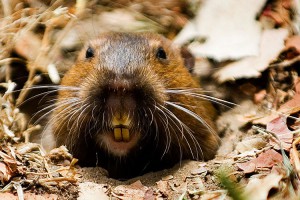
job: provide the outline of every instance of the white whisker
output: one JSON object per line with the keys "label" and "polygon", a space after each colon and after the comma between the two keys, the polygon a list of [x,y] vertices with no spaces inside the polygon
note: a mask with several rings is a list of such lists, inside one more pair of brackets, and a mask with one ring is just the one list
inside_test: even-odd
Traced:
{"label": "white whisker", "polygon": [[191,116],[203,124],[210,132],[215,134],[216,136],[216,133],[212,127],[210,127],[210,125],[198,115],[192,111],[189,110],[184,107],[177,104],[173,102],[173,103],[168,101],[164,102],[168,105],[172,106],[182,111]]}
{"label": "white whisker", "polygon": [[231,102],[214,97],[207,95],[206,95],[199,93],[195,93],[191,91],[193,91],[196,89],[167,89],[166,92],[170,94],[180,94],[184,95],[191,96],[202,99],[211,101],[213,102],[229,108],[232,108],[229,106],[239,106],[239,105],[232,102]]}

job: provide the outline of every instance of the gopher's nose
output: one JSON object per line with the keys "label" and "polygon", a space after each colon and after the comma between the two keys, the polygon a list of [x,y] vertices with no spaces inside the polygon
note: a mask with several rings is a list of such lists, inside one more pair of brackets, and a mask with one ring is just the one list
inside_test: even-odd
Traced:
{"label": "gopher's nose", "polygon": [[135,109],[136,107],[136,100],[137,99],[133,98],[132,93],[128,92],[122,92],[118,90],[115,92],[111,92],[108,97],[107,102],[107,107],[111,109],[113,112],[114,113],[124,113],[129,112]]}
{"label": "gopher's nose", "polygon": [[128,92],[133,89],[132,86],[132,84],[130,80],[126,79],[118,78],[116,78],[112,80],[109,80],[108,89],[113,92],[116,93],[124,93]]}
{"label": "gopher's nose", "polygon": [[136,96],[134,93],[134,89],[130,81],[131,80],[123,79],[115,79],[110,81],[107,87],[108,87],[108,91],[107,106],[113,113],[120,113],[121,115],[125,114],[125,115],[132,111],[136,108]]}

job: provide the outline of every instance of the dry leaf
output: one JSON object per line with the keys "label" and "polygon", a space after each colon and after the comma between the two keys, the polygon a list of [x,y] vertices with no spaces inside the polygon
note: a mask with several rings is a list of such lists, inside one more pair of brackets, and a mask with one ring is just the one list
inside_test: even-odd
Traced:
{"label": "dry leaf", "polygon": [[294,83],[295,85],[295,90],[296,92],[292,99],[288,101],[282,105],[280,107],[277,111],[260,118],[252,121],[253,124],[266,124],[272,120],[278,117],[279,114],[281,113],[287,116],[291,114],[292,114],[296,113],[300,111],[300,78]]}
{"label": "dry leaf", "polygon": [[300,52],[300,35],[295,35],[290,37],[286,40],[285,44],[286,48],[286,49],[293,48],[295,48],[299,54]]}
{"label": "dry leaf", "polygon": [[[57,200],[58,198],[58,196],[54,194],[47,194],[39,195],[32,193],[25,193],[24,195],[24,199],[27,200],[27,199],[34,200]],[[0,193],[0,199],[3,200],[19,200],[18,196],[16,196],[10,193]]]}
{"label": "dry leaf", "polygon": [[276,175],[278,174],[271,173],[262,179],[254,178],[250,179],[250,180],[245,189],[245,196],[249,199],[262,200],[266,200],[271,189],[274,188],[278,188],[279,186],[279,182],[281,181],[282,177],[281,175]]}
{"label": "dry leaf", "polygon": [[237,79],[244,78],[248,78],[259,77],[262,71],[266,69],[271,61],[277,57],[280,52],[284,47],[284,41],[288,34],[288,29],[273,29],[271,30],[265,30],[263,33],[260,45],[260,53],[258,56],[248,57],[235,62],[229,64],[217,71],[214,75],[220,83],[227,81],[233,81]]}
{"label": "dry leaf", "polygon": [[73,158],[73,157],[68,151],[68,149],[64,146],[60,146],[60,147],[53,149],[49,152],[47,156],[53,161],[69,160],[70,162]]}
{"label": "dry leaf", "polygon": [[113,189],[113,192],[111,193],[115,194],[113,195],[124,199],[130,199],[143,200],[145,196],[147,191],[148,191],[148,187],[144,186],[139,180],[129,185],[120,185]]}
{"label": "dry leaf", "polygon": [[270,168],[277,164],[281,163],[283,159],[281,154],[277,153],[275,150],[271,149],[267,151],[262,153],[256,158],[247,162],[243,163],[237,163],[237,166],[245,172],[243,173],[251,173],[255,171],[255,169],[262,168]]}
{"label": "dry leaf", "polygon": [[103,189],[104,186],[106,186],[102,184],[98,184],[90,182],[79,183],[79,195],[78,200],[100,200],[98,199],[104,200],[108,200],[109,198],[105,193]]}
{"label": "dry leaf", "polygon": [[291,100],[287,102],[283,105],[281,107],[279,110],[280,112],[284,112],[288,111],[290,115],[291,114],[292,114],[300,111],[300,78],[299,78],[295,81],[294,85],[295,91],[296,92],[294,96]]}
{"label": "dry leaf", "polygon": [[203,39],[204,43],[195,43],[190,45],[189,47],[192,53],[198,57],[201,56],[209,57],[219,61],[242,58],[246,56],[254,56],[259,54],[259,42],[261,35],[261,28],[259,23],[256,19],[257,14],[259,13],[265,4],[266,0],[262,0],[258,1],[254,0],[244,0],[240,1],[230,0],[225,1],[213,0],[206,0],[200,8],[194,21],[186,25],[186,26],[176,38],[174,43],[183,44],[192,39],[199,38]]}
{"label": "dry leaf", "polygon": [[261,18],[265,18],[264,17],[271,19],[272,22],[273,20],[273,26],[280,27],[287,27],[291,28],[292,18],[290,11],[293,9],[294,9],[293,0],[276,0],[274,1],[269,1],[264,10],[262,13]]}
{"label": "dry leaf", "polygon": [[16,159],[12,156],[7,154],[2,151],[0,151],[1,162],[0,163],[0,179],[3,184],[10,180],[11,177],[19,173],[18,163]]}
{"label": "dry leaf", "polygon": [[227,191],[223,190],[216,190],[214,191],[208,191],[203,194],[201,194],[201,200],[223,200],[227,198]]}
{"label": "dry leaf", "polygon": [[0,163],[0,180],[2,184],[8,183],[6,182],[10,179],[12,175],[8,167],[5,163],[1,162]]}
{"label": "dry leaf", "polygon": [[[293,139],[293,135],[286,125],[286,117],[282,116],[273,120],[267,124],[267,126],[266,130],[269,131],[270,131],[277,135],[278,138],[281,143],[283,149],[288,150],[291,148]],[[270,143],[275,149],[279,150],[280,148],[280,144],[279,146],[278,141],[276,138],[272,138],[270,139]]]}
{"label": "dry leaf", "polygon": [[207,168],[203,167],[199,167],[199,168],[192,170],[191,173],[193,175],[199,175],[203,173],[207,173],[208,169],[207,171]]}
{"label": "dry leaf", "polygon": [[156,199],[154,193],[154,192],[151,188],[147,190],[144,197],[144,200],[155,200]]}
{"label": "dry leaf", "polygon": [[242,141],[237,144],[236,149],[239,153],[243,153],[247,151],[250,151],[254,149],[260,149],[264,147],[265,147],[266,143],[263,138],[259,137],[254,137],[250,138],[246,138]]}
{"label": "dry leaf", "polygon": [[259,104],[257,103],[261,103],[266,96],[267,95],[267,91],[264,89],[265,90],[261,90],[254,95],[254,103]]}
{"label": "dry leaf", "polygon": [[163,194],[166,196],[168,196],[168,181],[164,181],[160,180],[161,181],[156,182],[158,190]]}
{"label": "dry leaf", "polygon": [[33,61],[37,58],[38,55],[41,50],[42,42],[40,38],[35,34],[29,31],[23,31],[17,38],[15,42],[14,50],[21,56],[25,58],[26,60]]}
{"label": "dry leaf", "polygon": [[275,165],[280,164],[283,160],[282,155],[274,150],[272,149],[269,150],[265,152],[260,154],[255,160],[256,168],[270,168],[274,166]]}

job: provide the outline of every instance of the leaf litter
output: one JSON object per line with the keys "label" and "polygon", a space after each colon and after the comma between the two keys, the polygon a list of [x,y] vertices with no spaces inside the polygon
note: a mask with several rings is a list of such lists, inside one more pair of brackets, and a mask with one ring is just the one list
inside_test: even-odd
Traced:
{"label": "leaf litter", "polygon": [[[240,2],[227,1],[223,3],[215,1],[160,1],[160,6],[155,0],[143,1],[105,1],[101,3],[79,0],[75,2],[59,1],[53,3],[36,0],[26,2],[15,0],[10,2],[2,1],[0,27],[1,42],[0,59],[0,78],[1,82],[0,111],[0,165],[1,199],[229,199],[266,199],[299,198],[299,177],[300,173],[299,146],[300,83],[298,66],[300,59],[300,47],[297,23],[299,10],[296,0],[278,0],[254,2],[245,0]],[[74,61],[83,42],[101,32],[114,30],[131,31],[152,31],[161,33],[180,44],[185,44],[196,57],[196,73],[202,77],[204,89],[216,91],[211,95],[237,103],[236,107],[228,110],[221,108],[222,113],[217,122],[223,142],[215,159],[207,162],[185,161],[171,169],[146,174],[127,181],[120,181],[109,178],[106,171],[100,168],[81,168],[76,165],[76,161],[65,147],[59,147],[46,154],[38,144],[29,142],[34,140],[36,132],[42,129],[41,124],[35,124],[30,119],[35,110],[29,100],[33,95],[29,89],[45,82],[58,83],[61,76]],[[206,71],[199,69],[204,63]]]}

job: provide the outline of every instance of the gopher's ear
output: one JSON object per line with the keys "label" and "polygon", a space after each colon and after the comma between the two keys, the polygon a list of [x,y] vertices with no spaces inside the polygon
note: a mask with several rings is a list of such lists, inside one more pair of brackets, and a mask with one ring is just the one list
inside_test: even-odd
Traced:
{"label": "gopher's ear", "polygon": [[194,68],[195,64],[195,58],[186,47],[181,47],[181,55],[184,61],[184,64],[186,68],[187,68],[190,73],[193,73]]}

